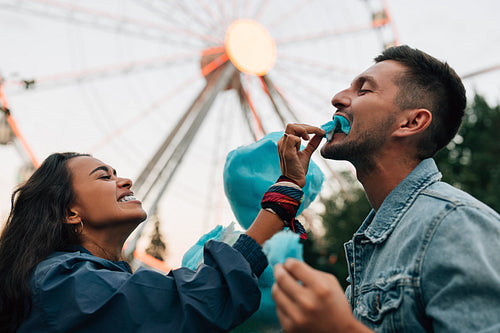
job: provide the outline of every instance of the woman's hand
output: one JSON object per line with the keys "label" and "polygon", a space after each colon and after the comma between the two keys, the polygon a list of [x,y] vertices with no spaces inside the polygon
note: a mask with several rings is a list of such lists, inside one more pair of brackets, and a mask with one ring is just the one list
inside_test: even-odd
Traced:
{"label": "woman's hand", "polygon": [[[303,187],[306,182],[306,175],[308,170],[310,159],[312,154],[318,147],[325,133],[325,131],[318,127],[304,124],[288,124],[286,128],[284,136],[277,142],[281,170],[281,174],[295,181],[299,186]],[[301,151],[301,139],[310,140],[305,148]],[[311,140],[309,134],[315,134]]]}

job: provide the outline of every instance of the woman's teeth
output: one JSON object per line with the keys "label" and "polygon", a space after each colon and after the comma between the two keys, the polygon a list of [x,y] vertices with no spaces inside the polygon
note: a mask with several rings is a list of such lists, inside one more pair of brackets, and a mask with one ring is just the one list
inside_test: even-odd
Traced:
{"label": "woman's teeth", "polygon": [[128,195],[119,200],[119,202],[125,202],[133,200],[137,200],[135,196],[131,195]]}

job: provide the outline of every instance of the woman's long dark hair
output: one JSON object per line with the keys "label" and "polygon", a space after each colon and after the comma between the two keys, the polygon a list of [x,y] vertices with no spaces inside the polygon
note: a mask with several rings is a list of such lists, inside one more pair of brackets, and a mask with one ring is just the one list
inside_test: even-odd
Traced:
{"label": "woman's long dark hair", "polygon": [[79,244],[79,236],[74,227],[65,223],[69,208],[75,198],[72,184],[71,175],[66,165],[69,159],[79,156],[89,156],[75,153],[56,153],[49,156],[34,173],[27,182],[14,191],[11,201],[11,210],[0,238],[0,332],[7,332],[16,329],[29,313],[31,308],[31,295],[29,283],[29,278],[35,266],[53,252],[71,244]]}

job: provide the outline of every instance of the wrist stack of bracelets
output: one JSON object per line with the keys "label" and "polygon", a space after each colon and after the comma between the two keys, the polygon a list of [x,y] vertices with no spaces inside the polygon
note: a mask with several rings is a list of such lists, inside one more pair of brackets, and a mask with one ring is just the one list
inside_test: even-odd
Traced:
{"label": "wrist stack of bracelets", "polygon": [[288,227],[294,232],[300,235],[300,239],[307,239],[307,235],[304,228],[299,221],[295,219],[299,207],[302,201],[303,196],[303,192],[300,186],[299,186],[291,179],[285,176],[280,176],[277,182],[268,189],[264,195],[261,204],[262,208],[275,214],[282,219],[286,227]]}

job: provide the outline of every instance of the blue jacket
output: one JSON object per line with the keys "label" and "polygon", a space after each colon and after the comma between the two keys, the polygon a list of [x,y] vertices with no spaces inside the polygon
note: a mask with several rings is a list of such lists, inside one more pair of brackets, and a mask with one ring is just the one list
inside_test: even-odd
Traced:
{"label": "blue jacket", "polygon": [[432,159],[425,159],[387,196],[377,213],[372,211],[346,247],[351,283],[346,292],[355,316],[366,325],[378,332],[500,332],[500,215],[468,194],[440,181],[441,175]]}
{"label": "blue jacket", "polygon": [[210,241],[205,245],[204,263],[195,271],[184,268],[173,270],[167,275],[146,269],[139,269],[133,274],[126,262],[113,262],[94,256],[82,247],[68,252],[55,252],[36,267],[30,281],[33,305],[29,317],[22,324],[18,332],[225,332],[241,323],[258,309],[260,298],[260,292],[256,280],[268,263],[259,245],[246,235],[241,235],[233,247],[220,242]]}

